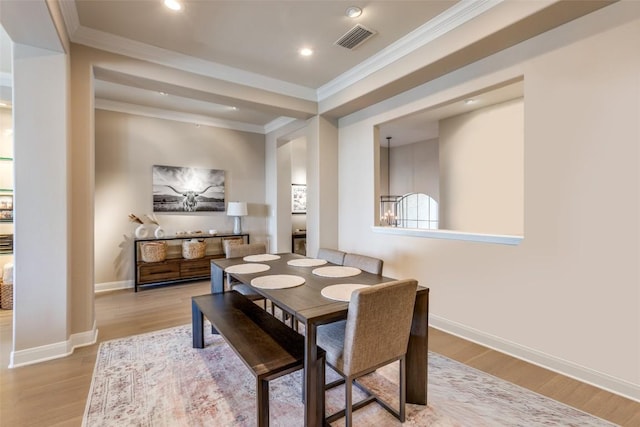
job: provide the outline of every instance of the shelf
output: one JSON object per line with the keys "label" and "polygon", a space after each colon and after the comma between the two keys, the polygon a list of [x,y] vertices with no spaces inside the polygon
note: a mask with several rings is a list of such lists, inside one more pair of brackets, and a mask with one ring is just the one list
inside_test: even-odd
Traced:
{"label": "shelf", "polygon": [[[134,240],[134,259],[135,273],[134,288],[136,292],[141,288],[153,287],[163,285],[174,284],[210,278],[211,260],[224,257],[222,241],[229,238],[241,238],[249,244],[250,240],[249,234],[218,234],[214,235],[202,234],[189,234],[191,235],[170,236],[162,238],[143,238]],[[147,262],[141,261],[140,246],[146,242],[156,242],[163,241],[168,242],[167,257],[164,261],[156,262]],[[192,259],[182,258],[182,241],[192,239],[204,240],[207,244],[204,257]],[[176,242],[176,244],[169,243]]]}

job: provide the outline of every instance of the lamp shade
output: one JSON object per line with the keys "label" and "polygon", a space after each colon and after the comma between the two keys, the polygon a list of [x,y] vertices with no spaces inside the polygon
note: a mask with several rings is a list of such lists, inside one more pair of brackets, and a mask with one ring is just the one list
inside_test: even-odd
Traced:
{"label": "lamp shade", "polygon": [[248,215],[247,206],[246,202],[229,202],[228,204],[227,211],[227,215],[230,216],[244,216]]}

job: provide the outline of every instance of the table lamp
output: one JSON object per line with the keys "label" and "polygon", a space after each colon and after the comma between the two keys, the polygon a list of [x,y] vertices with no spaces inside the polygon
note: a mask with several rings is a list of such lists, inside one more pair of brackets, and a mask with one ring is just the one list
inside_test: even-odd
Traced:
{"label": "table lamp", "polygon": [[241,217],[243,216],[247,216],[248,212],[247,210],[247,206],[246,202],[229,202],[227,209],[227,215],[235,217],[234,227],[233,234],[242,234]]}

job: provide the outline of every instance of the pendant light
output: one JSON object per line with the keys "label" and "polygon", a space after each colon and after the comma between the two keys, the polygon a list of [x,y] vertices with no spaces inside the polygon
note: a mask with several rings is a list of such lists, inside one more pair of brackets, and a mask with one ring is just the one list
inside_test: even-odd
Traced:
{"label": "pendant light", "polygon": [[387,195],[380,195],[380,226],[388,226],[395,227],[398,225],[397,210],[397,202],[400,200],[401,196],[395,196],[390,194],[391,170],[391,150],[390,146],[392,137],[386,137],[387,141]]}

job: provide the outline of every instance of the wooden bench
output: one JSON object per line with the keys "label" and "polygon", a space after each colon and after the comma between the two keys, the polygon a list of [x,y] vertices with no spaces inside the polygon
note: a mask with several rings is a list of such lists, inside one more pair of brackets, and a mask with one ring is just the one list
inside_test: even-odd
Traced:
{"label": "wooden bench", "polygon": [[[220,334],[255,376],[257,391],[257,418],[258,426],[269,426],[269,381],[302,368],[304,364],[304,337],[293,330],[236,291],[197,296],[192,298],[193,348],[204,348],[204,316],[210,321],[216,332]],[[324,364],[324,351],[319,349],[318,359]]]}

